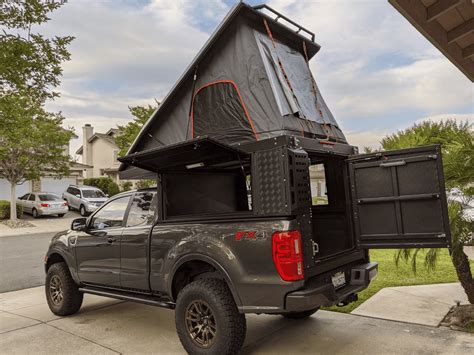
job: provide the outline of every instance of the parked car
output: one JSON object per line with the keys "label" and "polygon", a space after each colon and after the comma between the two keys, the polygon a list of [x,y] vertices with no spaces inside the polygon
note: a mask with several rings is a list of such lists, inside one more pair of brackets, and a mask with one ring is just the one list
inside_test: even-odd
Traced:
{"label": "parked car", "polygon": [[71,210],[78,210],[82,216],[86,216],[91,213],[95,211],[98,207],[102,206],[104,202],[108,200],[108,195],[107,195],[99,189],[95,187],[91,186],[86,186],[70,185],[67,189],[62,195],[63,199],[67,202]]}
{"label": "parked car", "polygon": [[34,192],[32,193],[28,193],[17,199],[17,204],[22,206],[25,213],[29,213],[35,218],[45,215],[59,215],[57,216],[62,217],[67,213],[68,209],[67,203],[63,200],[57,195],[52,193],[44,192]]}

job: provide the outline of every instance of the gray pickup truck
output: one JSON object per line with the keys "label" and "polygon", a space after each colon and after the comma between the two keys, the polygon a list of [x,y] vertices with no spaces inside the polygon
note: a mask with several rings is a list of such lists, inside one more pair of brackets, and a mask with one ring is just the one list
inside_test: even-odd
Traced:
{"label": "gray pickup truck", "polygon": [[[124,178],[154,178],[157,188],[122,193],[111,198],[88,217],[74,220],[70,230],[57,234],[50,244],[45,260],[47,301],[53,313],[63,316],[74,314],[80,309],[84,293],[92,294],[174,309],[178,335],[186,352],[200,354],[231,354],[239,352],[246,334],[245,313],[273,314],[295,319],[309,317],[322,306],[344,305],[357,300],[357,294],[366,288],[377,274],[377,263],[369,259],[369,248],[396,248],[450,247],[450,236],[440,146],[431,146],[361,155],[348,143],[321,96],[309,69],[308,61],[319,49],[312,33],[267,6],[252,7],[239,2],[226,17],[167,97],[145,125],[125,157],[121,158],[120,174]],[[297,27],[297,31],[288,29],[283,20]]]}

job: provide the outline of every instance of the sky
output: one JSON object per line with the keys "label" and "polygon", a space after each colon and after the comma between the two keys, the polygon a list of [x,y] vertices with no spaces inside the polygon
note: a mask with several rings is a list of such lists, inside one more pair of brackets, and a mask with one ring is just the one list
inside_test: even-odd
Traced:
{"label": "sky", "polygon": [[[268,0],[268,4],[316,34],[316,40],[322,47],[319,53],[311,60],[310,65],[323,96],[350,143],[360,147],[368,146],[377,147],[382,137],[427,119],[436,120],[452,118],[474,122],[474,87],[470,81],[401,15],[385,0],[326,0],[314,1],[292,0]],[[65,117],[64,126],[73,127],[79,138],[71,142],[72,153],[82,144],[82,126],[86,123],[92,124],[97,132],[105,132],[118,124],[122,125],[133,119],[128,110],[128,106],[153,104],[155,99],[161,101],[235,2],[227,0],[70,0],[67,4],[51,15],[51,21],[35,30],[49,36],[58,35],[72,35],[76,37],[70,47],[71,61],[64,64],[60,98],[48,104],[47,109],[62,112]],[[252,6],[263,1],[248,1]]]}

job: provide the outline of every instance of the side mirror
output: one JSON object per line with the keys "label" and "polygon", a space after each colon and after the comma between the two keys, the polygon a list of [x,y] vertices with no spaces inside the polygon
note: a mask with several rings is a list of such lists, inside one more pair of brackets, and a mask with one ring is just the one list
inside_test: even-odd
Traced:
{"label": "side mirror", "polygon": [[81,195],[79,194],[74,195],[78,198],[81,198]]}
{"label": "side mirror", "polygon": [[105,195],[108,199],[109,195],[109,194],[105,194]]}
{"label": "side mirror", "polygon": [[87,223],[87,218],[76,218],[78,219],[74,219],[71,224],[71,230],[80,231],[82,231],[86,229]]}

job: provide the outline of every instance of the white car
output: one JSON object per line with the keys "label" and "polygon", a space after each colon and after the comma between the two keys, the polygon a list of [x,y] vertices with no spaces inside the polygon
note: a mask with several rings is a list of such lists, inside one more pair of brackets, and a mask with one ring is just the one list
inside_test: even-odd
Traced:
{"label": "white car", "polygon": [[28,193],[17,199],[17,204],[22,206],[25,213],[32,214],[34,218],[45,215],[57,215],[62,218],[68,211],[68,207],[67,203],[58,196],[52,193],[44,192],[34,192],[32,193]]}
{"label": "white car", "polygon": [[93,212],[103,204],[108,199],[108,195],[104,194],[101,190],[95,187],[83,185],[85,186],[70,185],[67,189],[62,196],[64,200],[68,203],[70,209],[74,209],[79,211],[82,216],[86,216]]}

